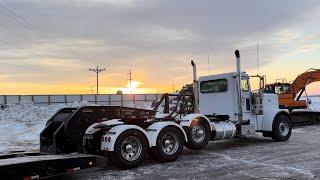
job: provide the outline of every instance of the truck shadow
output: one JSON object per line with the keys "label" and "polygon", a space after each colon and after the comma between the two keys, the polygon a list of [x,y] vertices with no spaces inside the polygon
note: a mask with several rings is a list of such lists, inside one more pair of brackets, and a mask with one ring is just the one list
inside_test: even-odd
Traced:
{"label": "truck shadow", "polygon": [[248,146],[261,145],[266,145],[272,143],[276,143],[271,138],[257,137],[240,137],[242,138],[237,138],[224,140],[209,142],[205,149],[199,151],[197,150],[192,150],[185,148],[182,154],[183,156],[196,155],[200,155],[204,153],[203,151],[218,152],[224,151],[226,150],[239,148]]}
{"label": "truck shadow", "polygon": [[[185,148],[182,154],[182,157],[194,156],[198,156],[205,155],[208,151],[212,152],[217,153],[227,150],[245,147],[250,146],[261,146],[266,145],[272,143],[276,143],[271,138],[257,137],[244,137],[218,141],[210,142],[205,149],[201,150],[192,150]],[[85,170],[75,175],[66,175],[50,179],[77,179],[83,175],[87,174],[87,173],[97,177],[101,176],[107,172],[105,171],[112,171],[111,175],[112,174],[116,174],[119,172],[124,173],[128,171],[139,172],[145,169],[147,166],[156,168],[162,166],[170,165],[170,162],[162,164],[153,160],[146,156],[146,160],[137,168],[132,169],[128,170],[123,170],[116,167],[109,162],[108,161],[104,168],[96,168],[89,170]],[[183,161],[184,158],[178,160],[176,161]]]}

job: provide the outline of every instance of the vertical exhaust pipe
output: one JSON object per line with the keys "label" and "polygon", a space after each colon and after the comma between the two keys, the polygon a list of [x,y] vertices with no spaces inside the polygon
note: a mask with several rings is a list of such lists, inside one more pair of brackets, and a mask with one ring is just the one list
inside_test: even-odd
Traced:
{"label": "vertical exhaust pipe", "polygon": [[243,122],[242,105],[242,98],[241,81],[242,77],[241,68],[240,53],[239,50],[236,50],[235,53],[236,58],[237,74],[237,91],[238,107],[238,120],[240,123]]}
{"label": "vertical exhaust pipe", "polygon": [[192,59],[191,63],[193,70],[193,84],[194,100],[194,113],[199,113],[199,98],[198,85],[197,74],[197,70],[196,65]]}

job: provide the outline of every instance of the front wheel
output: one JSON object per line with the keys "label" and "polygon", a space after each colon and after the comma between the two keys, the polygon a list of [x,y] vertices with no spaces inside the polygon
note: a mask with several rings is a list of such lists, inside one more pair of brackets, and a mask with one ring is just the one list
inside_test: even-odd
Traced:
{"label": "front wheel", "polygon": [[201,119],[194,119],[189,128],[187,128],[186,133],[187,131],[188,142],[185,143],[185,146],[190,149],[195,150],[200,150],[204,148],[209,143],[211,131],[209,123],[205,122],[206,121],[201,121]]}
{"label": "front wheel", "polygon": [[290,122],[290,118],[286,115],[280,114],[280,116],[279,114],[275,120],[275,123],[273,128],[272,137],[275,141],[286,141],[290,138],[292,130],[291,124]]}
{"label": "front wheel", "polygon": [[176,160],[181,154],[183,149],[184,139],[184,137],[181,130],[177,128],[172,126],[168,126],[161,130],[157,138],[156,146],[151,148],[150,150],[150,154],[151,158],[157,160],[155,161],[164,162],[168,162]]}
{"label": "front wheel", "polygon": [[127,130],[122,133],[115,142],[114,151],[110,152],[107,152],[107,158],[115,165],[120,168],[127,169],[136,167],[140,165],[144,158],[146,154],[147,148],[147,141],[144,135],[140,131],[136,130]]}

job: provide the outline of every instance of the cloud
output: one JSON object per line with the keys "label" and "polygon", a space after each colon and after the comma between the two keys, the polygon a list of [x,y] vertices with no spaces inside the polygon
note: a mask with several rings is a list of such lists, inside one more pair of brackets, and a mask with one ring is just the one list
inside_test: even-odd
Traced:
{"label": "cloud", "polygon": [[[246,59],[244,67],[248,69],[255,69],[255,42],[261,42],[262,52],[266,60],[262,64],[270,63],[276,57],[283,52],[289,51],[284,46],[290,47],[290,44],[305,35],[303,31],[297,27],[313,20],[318,14],[319,3],[315,1],[286,0],[282,1],[274,0],[267,1],[239,0],[214,1],[210,0],[197,1],[167,0],[156,1],[142,0],[126,0],[122,1],[110,0],[66,0],[54,1],[26,0],[22,1],[12,0],[1,3],[35,26],[36,30],[28,28],[22,23],[15,22],[1,12],[0,21],[3,22],[3,27],[0,31],[0,39],[4,41],[3,45],[10,50],[0,53],[0,71],[7,71],[9,66],[14,71],[26,73],[47,73],[56,78],[49,78],[53,81],[58,81],[63,76],[54,76],[60,71],[73,67],[71,76],[77,77],[79,81],[85,80],[89,81],[85,66],[105,65],[110,73],[123,74],[124,78],[127,70],[134,69],[136,78],[147,86],[171,86],[172,80],[182,84],[189,81],[191,76],[189,64],[189,60],[193,58],[197,60],[201,74],[207,74],[207,56],[209,52],[213,65],[213,70],[217,72],[230,71],[234,69],[234,49],[239,48]],[[106,78],[106,84],[111,85],[118,83],[116,78]],[[35,77],[34,81],[43,81],[41,77]],[[297,49],[303,43],[299,41],[300,42],[294,45]],[[317,46],[305,47],[306,51]],[[309,44],[309,40],[303,44]],[[21,80],[17,76],[16,81]],[[314,25],[311,21],[310,27]]]}

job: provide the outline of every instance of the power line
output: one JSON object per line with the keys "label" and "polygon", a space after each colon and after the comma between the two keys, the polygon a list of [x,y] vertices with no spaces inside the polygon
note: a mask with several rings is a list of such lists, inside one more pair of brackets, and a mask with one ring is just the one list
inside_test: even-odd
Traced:
{"label": "power line", "polygon": [[98,66],[95,68],[89,68],[89,71],[95,72],[96,74],[96,85],[97,91],[96,91],[98,95],[99,93],[99,73],[102,73],[100,72],[107,70],[104,68],[99,68]]}
{"label": "power line", "polygon": [[[46,40],[52,39],[50,40],[56,40],[58,39],[53,36],[55,35],[50,34],[47,32],[42,31],[41,29],[29,22],[23,17],[19,15],[2,4],[2,6],[0,3],[0,11],[2,12],[8,17],[15,22],[24,26],[24,27],[37,34],[38,33],[43,34],[41,35],[45,37]],[[80,55],[81,58],[84,55],[78,54],[79,52],[74,49],[70,47],[68,47],[73,53],[75,56]],[[42,43],[44,43],[43,41]]]}

